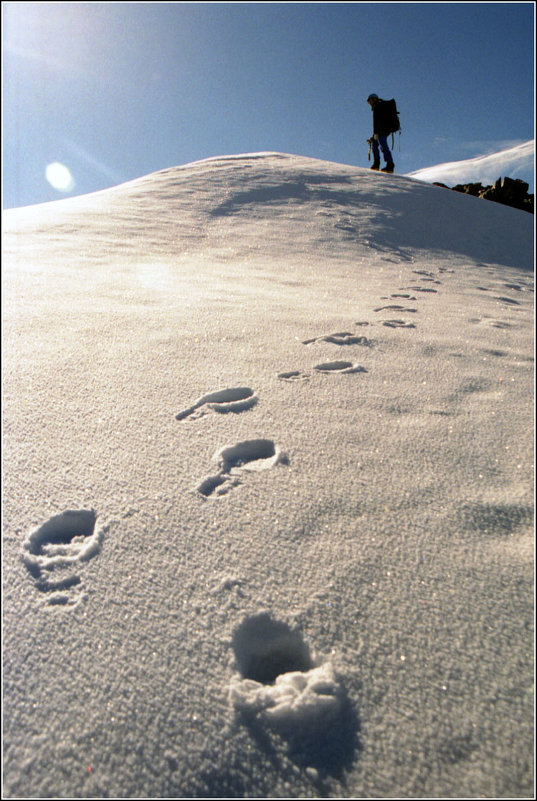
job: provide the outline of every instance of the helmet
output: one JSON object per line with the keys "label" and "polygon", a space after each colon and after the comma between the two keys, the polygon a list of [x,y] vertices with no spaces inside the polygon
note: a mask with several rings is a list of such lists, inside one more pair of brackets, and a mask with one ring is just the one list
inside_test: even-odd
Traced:
{"label": "helmet", "polygon": [[367,101],[374,99],[378,100],[379,98],[377,94],[373,93],[368,96]]}

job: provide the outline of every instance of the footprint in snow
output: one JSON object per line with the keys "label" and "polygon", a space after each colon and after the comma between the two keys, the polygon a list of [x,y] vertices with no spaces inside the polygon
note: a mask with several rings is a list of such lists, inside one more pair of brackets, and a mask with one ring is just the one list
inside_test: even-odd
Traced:
{"label": "footprint in snow", "polygon": [[533,292],[533,289],[528,285],[523,285],[519,283],[506,283],[505,286],[506,288],[518,291],[524,292],[526,291]]}
{"label": "footprint in snow", "polygon": [[242,483],[244,471],[260,472],[272,468],[279,464],[287,465],[289,461],[287,455],[269,439],[254,439],[240,442],[230,446],[226,446],[217,451],[213,456],[213,461],[218,462],[219,468],[218,473],[206,477],[197,487],[197,492],[206,499],[214,495],[218,497],[227,493],[231,489]]}
{"label": "footprint in snow", "polygon": [[341,374],[351,374],[361,372],[367,372],[366,368],[363,367],[348,361],[334,361],[317,365],[313,368],[320,373],[332,374],[336,373]]}
{"label": "footprint in snow", "polygon": [[230,700],[237,710],[257,715],[263,723],[279,730],[284,735],[311,733],[318,730],[319,734],[341,714],[342,696],[331,664],[316,662],[301,634],[284,623],[264,612],[245,619],[234,631],[232,641],[237,671],[230,684]]}
{"label": "footprint in snow", "polygon": [[423,281],[433,282],[437,284],[442,284],[442,282],[436,278],[434,273],[428,271],[420,270],[413,270],[412,273],[422,276]]}
{"label": "footprint in snow", "polygon": [[297,370],[291,370],[293,371],[282,372],[277,374],[277,377],[282,380],[291,381],[306,381],[310,379],[310,375],[309,373]]}
{"label": "footprint in snow", "polygon": [[411,290],[416,292],[431,293],[436,293],[439,291],[435,289],[430,287],[412,286],[408,286],[410,287],[405,287],[401,288],[402,291],[407,290]]}
{"label": "footprint in snow", "polygon": [[472,324],[481,324],[490,325],[493,327],[503,329],[509,329],[515,327],[511,323],[503,321],[492,319],[486,316],[483,318],[469,318],[468,322]]}
{"label": "footprint in snow", "polygon": [[192,415],[197,411],[196,418],[205,413],[207,409],[223,414],[231,412],[238,413],[251,408],[257,403],[258,399],[251,388],[247,387],[237,387],[216,391],[203,395],[189,407],[181,411],[175,416],[177,420],[182,420]]}
{"label": "footprint in snow", "polygon": [[34,580],[37,589],[48,594],[47,601],[48,605],[62,605],[75,606],[81,599],[83,594],[73,594],[72,589],[81,583],[79,568],[100,552],[107,527],[96,528],[97,516],[95,510],[67,510],[61,514],[51,517],[48,521],[29,532],[23,543],[22,550],[22,560]]}
{"label": "footprint in snow", "polygon": [[[322,341],[340,345],[358,345],[366,347],[372,347],[374,343],[364,336],[358,336],[351,332],[343,331],[309,339],[302,341],[302,344],[307,345],[317,342]],[[360,325],[364,325],[364,323],[360,323]]]}
{"label": "footprint in snow", "polygon": [[398,305],[389,305],[377,308],[373,311],[378,312],[386,310],[405,311],[407,312],[416,313],[418,310],[414,308],[405,307]]}
{"label": "footprint in snow", "polygon": [[229,687],[229,699],[238,717],[250,723],[254,717],[257,726],[273,730],[286,741],[288,756],[305,771],[312,781],[317,782],[320,775],[340,776],[352,763],[359,744],[357,734],[359,723],[337,674],[330,660],[325,661],[312,652],[300,632],[265,612],[247,618],[234,630],[231,641],[236,669]]}
{"label": "footprint in snow", "polygon": [[383,322],[384,326],[395,328],[416,328],[415,324],[404,321],[404,320],[395,319],[393,320],[387,320]]}

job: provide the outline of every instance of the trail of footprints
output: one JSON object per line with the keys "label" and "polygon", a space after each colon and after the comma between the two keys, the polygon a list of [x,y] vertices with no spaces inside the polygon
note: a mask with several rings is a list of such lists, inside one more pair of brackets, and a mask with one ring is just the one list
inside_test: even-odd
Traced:
{"label": "trail of footprints", "polygon": [[[37,589],[44,594],[48,605],[58,607],[75,607],[83,598],[81,572],[82,567],[100,552],[108,526],[97,526],[97,513],[92,510],[68,510],[53,517],[27,534],[22,547],[22,560],[33,579]],[[289,463],[288,455],[273,440],[256,438],[221,447],[212,457],[216,470],[202,479],[195,490],[199,497],[205,499],[222,497],[241,484],[248,473],[264,471]],[[196,420],[209,413],[218,415],[237,414],[250,410],[258,403],[258,396],[250,386],[238,386],[207,392],[175,415],[177,421]],[[366,368],[354,361],[340,359],[321,362],[313,366],[311,372],[298,369],[279,373],[277,378],[291,382],[308,381],[314,374],[329,375],[350,375],[367,372]],[[326,343],[342,347],[374,348],[375,341],[353,331],[339,331],[302,341],[305,346],[317,343]],[[375,309],[376,313],[384,312],[417,313],[417,308],[396,304],[389,304]],[[383,322],[384,326],[411,328],[415,325],[403,319],[388,319]],[[409,301],[417,300],[415,296],[402,291],[391,296]],[[412,290],[418,292],[437,290],[414,286]],[[420,272],[426,280],[434,280],[432,274]],[[369,326],[369,322],[356,322],[354,327]]]}
{"label": "trail of footprints", "polygon": [[[85,595],[81,590],[81,567],[100,552],[108,526],[97,526],[97,513],[92,510],[67,510],[30,531],[23,542],[22,559],[38,590],[46,595],[48,606],[75,607]],[[202,479],[194,490],[201,499],[220,498],[242,483],[249,473],[268,470],[280,465],[289,465],[288,455],[272,439],[256,438],[223,446],[212,457],[216,470]],[[175,415],[177,421],[196,420],[209,413],[218,415],[237,414],[250,410],[258,403],[259,398],[250,386],[238,386],[213,391],[203,395]],[[422,283],[402,287],[383,301],[392,301],[373,310],[375,314],[384,314],[380,322],[385,327],[412,329],[417,325],[405,316],[418,314],[418,308],[410,304],[418,300],[417,293],[433,294],[439,291],[432,286],[422,286],[427,283],[437,286],[442,283],[433,273],[423,270],[413,270]],[[276,378],[289,382],[309,381],[313,375],[350,375],[368,372],[366,368],[354,361],[341,359],[320,362],[308,370],[294,369],[278,373]],[[374,348],[377,342],[354,331],[339,331],[301,341],[306,347],[318,343],[326,343],[344,348]],[[526,292],[533,291],[529,283],[506,283],[505,287],[513,291]],[[496,302],[500,301],[510,307],[519,306],[519,301],[506,296],[493,296]],[[508,328],[512,324],[492,319],[492,325]],[[370,321],[356,321],[355,328],[373,325]],[[488,287],[478,286],[478,290],[491,291]],[[439,272],[454,272],[441,267]],[[397,313],[397,317],[391,315],[386,318],[387,313]],[[481,322],[480,318],[469,322]]]}
{"label": "trail of footprints", "polygon": [[[228,688],[229,700],[238,718],[256,716],[263,725],[288,741],[290,756],[295,753],[299,764],[304,763],[298,744],[305,743],[308,756],[308,775],[314,784],[319,781],[319,773],[339,775],[341,766],[357,745],[356,732],[358,727],[343,688],[330,660],[323,661],[312,652],[299,632],[266,613],[246,616],[234,629],[231,644],[234,653],[235,671]],[[75,608],[85,596],[81,589],[81,568],[100,552],[109,526],[97,526],[97,512],[90,510],[66,510],[32,530],[23,541],[22,558],[39,591],[46,595],[46,606],[53,608]],[[287,454],[270,439],[250,439],[220,448],[212,457],[217,469],[198,484],[196,492],[201,499],[219,498],[238,486],[249,472],[266,470],[290,463]],[[238,414],[251,410],[259,401],[252,387],[238,386],[206,393],[174,416],[182,425],[211,413],[217,415]],[[531,520],[532,509],[519,507],[485,507],[478,505],[461,510],[461,519],[466,528],[508,533],[522,521]],[[436,293],[434,287],[413,286],[403,288],[389,297],[406,303],[391,303],[375,308],[374,314],[398,313],[396,317],[381,320],[382,325],[393,328],[416,328],[405,316],[418,313],[418,308],[407,305],[417,300],[415,293]],[[366,368],[350,360],[332,360],[313,365],[312,373],[298,369],[279,373],[277,378],[291,382],[310,380],[312,374],[347,375],[367,372]],[[303,341],[304,346],[326,343],[344,348],[374,348],[375,341],[351,331],[340,331]],[[416,271],[424,280],[440,284],[430,272]],[[499,297],[497,301],[513,305],[518,304],[513,298]],[[505,285],[511,289],[528,292],[521,285]],[[354,327],[370,326],[370,321],[358,321]],[[311,759],[311,752],[320,754],[319,762]],[[338,743],[337,756],[333,750],[333,741]],[[347,742],[342,755],[341,741]]]}
{"label": "trail of footprints", "polygon": [[[213,455],[212,460],[217,466],[216,472],[204,477],[196,488],[197,493],[204,499],[221,497],[240,485],[248,472],[266,470],[289,462],[287,454],[270,439],[251,439],[221,448]],[[251,409],[259,399],[251,387],[234,387],[205,394],[188,407],[176,414],[176,420],[196,419],[210,411],[222,414],[233,412],[237,413]],[[278,379],[290,382],[308,381],[313,374],[338,375],[348,375],[368,372],[365,367],[354,361],[341,359],[322,362],[313,366],[311,372],[298,369],[289,370],[277,374]],[[306,346],[324,342],[342,347],[353,347],[374,348],[375,341],[354,331],[344,330],[303,340],[302,344]],[[375,308],[375,312],[397,312],[407,314],[417,314],[418,308],[393,303]],[[404,319],[390,317],[381,323],[392,328],[416,328],[415,324]],[[440,284],[433,274],[425,271],[415,271],[424,280]],[[391,297],[415,301],[415,296],[403,290]],[[414,291],[436,293],[437,289],[419,286],[408,287]],[[363,321],[355,323],[357,327],[371,324]]]}
{"label": "trail of footprints", "polygon": [[[485,324],[496,328],[509,329],[517,326],[510,321],[500,320],[495,316],[485,314],[481,317],[475,317],[469,318],[468,322],[472,324]],[[534,290],[531,279],[522,278],[517,282],[504,282],[503,287],[511,291],[533,293]],[[490,294],[490,299],[496,303],[500,303],[506,309],[517,311],[521,309],[522,302],[516,299],[505,295],[494,295]],[[479,285],[475,289],[484,292],[492,292],[493,288],[485,286]]]}

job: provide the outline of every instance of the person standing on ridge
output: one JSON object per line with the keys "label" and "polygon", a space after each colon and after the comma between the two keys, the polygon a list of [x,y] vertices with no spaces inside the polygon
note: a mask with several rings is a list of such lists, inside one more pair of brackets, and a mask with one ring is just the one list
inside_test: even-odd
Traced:
{"label": "person standing on ridge", "polygon": [[380,157],[379,147],[386,162],[386,166],[381,171],[389,173],[393,173],[394,169],[394,164],[392,156],[388,146],[387,139],[388,134],[392,132],[390,125],[390,119],[386,102],[373,93],[367,99],[373,113],[373,136],[368,141],[372,148],[374,161],[371,170],[380,170]]}

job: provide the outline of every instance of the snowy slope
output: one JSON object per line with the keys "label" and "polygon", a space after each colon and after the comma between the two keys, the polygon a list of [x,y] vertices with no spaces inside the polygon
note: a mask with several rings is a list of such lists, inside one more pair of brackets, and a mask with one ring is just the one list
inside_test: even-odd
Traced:
{"label": "snowy slope", "polygon": [[530,141],[493,153],[479,157],[452,162],[448,162],[428,167],[409,173],[408,176],[427,182],[447,182],[451,185],[472,182],[480,182],[484,185],[492,185],[500,177],[509,177],[526,181],[529,185],[530,194],[534,192],[533,186],[535,151],[535,140]]}
{"label": "snowy slope", "polygon": [[[119,249],[122,256],[137,256],[141,244],[146,255],[161,255],[164,246],[166,256],[219,250],[221,242],[228,252],[232,240],[232,256],[255,253],[282,258],[305,251],[309,256],[312,247],[325,247],[329,253],[335,245],[355,251],[355,247],[443,251],[515,265],[532,254],[529,237],[512,237],[511,226],[518,226],[518,215],[504,225],[499,225],[498,209],[485,214],[482,206],[448,197],[440,190],[400,176],[380,175],[363,169],[280,154],[252,154],[243,156],[211,159],[184,167],[168,169],[103,192],[9,212],[10,225],[31,231],[48,225],[57,230],[57,216],[61,210],[60,232],[67,232],[69,225],[76,229],[79,237],[93,237],[97,255],[109,256]],[[281,232],[293,230],[293,242],[282,240]],[[116,236],[120,225],[122,236]]]}
{"label": "snowy slope", "polygon": [[526,213],[403,178],[277,152],[216,158],[159,172],[104,192],[5,213],[3,250],[4,524],[4,794],[8,797],[360,797],[525,796],[532,788],[533,310],[533,219]]}

